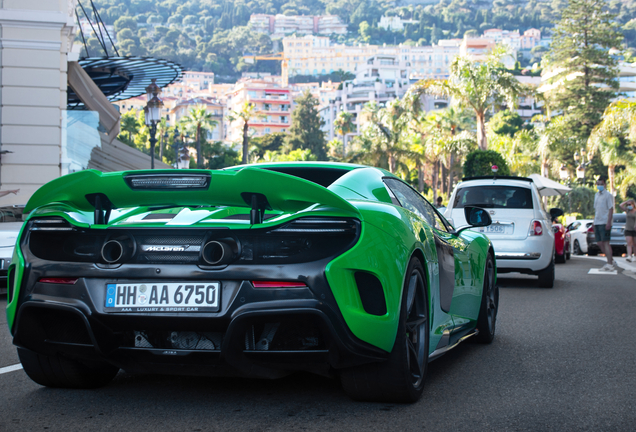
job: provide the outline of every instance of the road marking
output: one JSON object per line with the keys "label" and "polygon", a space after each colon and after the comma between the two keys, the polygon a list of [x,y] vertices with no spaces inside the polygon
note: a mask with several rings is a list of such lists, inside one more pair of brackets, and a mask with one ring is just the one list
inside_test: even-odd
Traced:
{"label": "road marking", "polygon": [[3,374],[18,370],[22,369],[24,367],[20,364],[17,364],[9,366],[1,368],[0,369],[0,374]]}
{"label": "road marking", "polygon": [[598,268],[593,268],[588,271],[588,274],[605,275],[617,275],[617,270],[609,271],[602,271]]}

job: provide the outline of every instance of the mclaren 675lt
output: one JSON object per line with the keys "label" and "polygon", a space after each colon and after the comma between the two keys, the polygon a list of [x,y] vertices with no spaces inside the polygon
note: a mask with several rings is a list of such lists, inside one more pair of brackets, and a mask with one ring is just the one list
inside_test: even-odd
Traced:
{"label": "mclaren 675lt", "polygon": [[300,370],[339,377],[346,392],[354,399],[412,403],[421,396],[428,363],[467,339],[488,343],[494,339],[498,302],[495,255],[488,237],[468,228],[487,226],[491,221],[487,211],[473,206],[464,209],[469,226],[454,228],[415,189],[385,170],[359,165],[311,162],[294,162],[242,166],[218,170],[162,170],[103,173],[91,169],[51,180],[32,196],[25,209],[29,216],[19,235],[8,273],[8,324],[25,371],[36,383],[50,387],[91,388],[106,385],[122,368],[125,372],[275,378]]}

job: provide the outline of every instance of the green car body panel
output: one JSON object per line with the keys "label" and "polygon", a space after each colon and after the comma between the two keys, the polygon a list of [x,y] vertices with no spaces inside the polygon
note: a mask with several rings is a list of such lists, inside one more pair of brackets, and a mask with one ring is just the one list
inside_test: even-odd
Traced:
{"label": "green car body panel", "polygon": [[[398,178],[384,170],[357,165],[328,163],[277,163],[217,170],[188,170],[187,175],[210,175],[210,185],[208,190],[133,190],[125,180],[129,175],[180,175],[181,171],[159,170],[104,173],[88,170],[61,177],[41,187],[30,199],[25,209],[29,214],[28,219],[55,216],[63,218],[75,226],[96,229],[127,226],[142,227],[225,227],[231,230],[274,227],[303,216],[352,217],[361,221],[360,237],[355,245],[329,262],[325,269],[325,275],[344,320],[352,333],[362,341],[388,352],[392,350],[396,337],[406,269],[412,256],[420,258],[426,273],[430,322],[429,355],[434,351],[445,333],[463,327],[475,327],[481,301],[486,257],[492,247],[487,237],[474,231],[464,230],[458,235],[449,232],[436,230],[412,212],[392,202],[382,179],[387,177]],[[455,254],[455,283],[450,310],[444,311],[440,306],[440,270],[433,232],[452,246]],[[365,313],[355,280],[355,271],[370,272],[380,280],[385,297],[387,313],[381,316]],[[301,178],[270,170],[281,166],[290,168],[319,167],[350,170],[326,188]],[[25,261],[18,240],[10,268],[12,293],[7,309],[8,325],[13,333]],[[248,220],[226,220],[227,215],[249,214],[250,206],[241,192],[261,194],[267,197],[269,219],[252,226]],[[105,194],[112,204],[113,209],[107,224],[95,224],[95,208],[86,197],[92,194]],[[144,216],[157,212],[177,214],[171,221],[143,221]]]}

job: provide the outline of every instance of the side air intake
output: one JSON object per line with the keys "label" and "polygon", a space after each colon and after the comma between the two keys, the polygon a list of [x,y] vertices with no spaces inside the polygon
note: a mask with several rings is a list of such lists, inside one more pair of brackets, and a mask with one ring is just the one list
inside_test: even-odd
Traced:
{"label": "side air intake", "polygon": [[371,315],[381,316],[387,314],[387,309],[385,297],[382,285],[379,279],[370,273],[360,271],[355,273],[355,279],[364,310]]}

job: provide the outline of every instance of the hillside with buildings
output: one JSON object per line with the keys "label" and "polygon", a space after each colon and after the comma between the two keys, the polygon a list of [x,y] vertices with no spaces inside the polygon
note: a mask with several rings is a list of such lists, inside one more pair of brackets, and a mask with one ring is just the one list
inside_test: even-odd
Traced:
{"label": "hillside with buildings", "polygon": [[[95,0],[99,13],[109,29],[121,54],[150,56],[175,61],[188,70],[196,70],[215,73],[218,81],[234,82],[244,72],[279,72],[280,65],[275,62],[261,62],[254,65],[244,61],[243,54],[267,54],[280,51],[282,38],[293,35],[298,36],[312,35],[329,37],[331,42],[352,46],[361,44],[384,45],[431,46],[437,44],[438,40],[479,36],[491,28],[523,34],[530,29],[536,29],[548,36],[566,0],[539,1],[497,0],[444,0],[434,3],[427,1],[392,2],[386,1],[338,0],[320,1],[316,0],[264,1],[189,0],[178,2],[167,0],[151,1]],[[625,31],[627,47],[636,47],[636,20],[633,20],[636,4],[634,0],[613,1],[609,7],[617,16],[616,20]],[[83,27],[91,56],[101,55],[101,47],[85,21]],[[522,64],[531,64],[541,58],[544,48],[537,48],[531,55],[521,58]]]}

